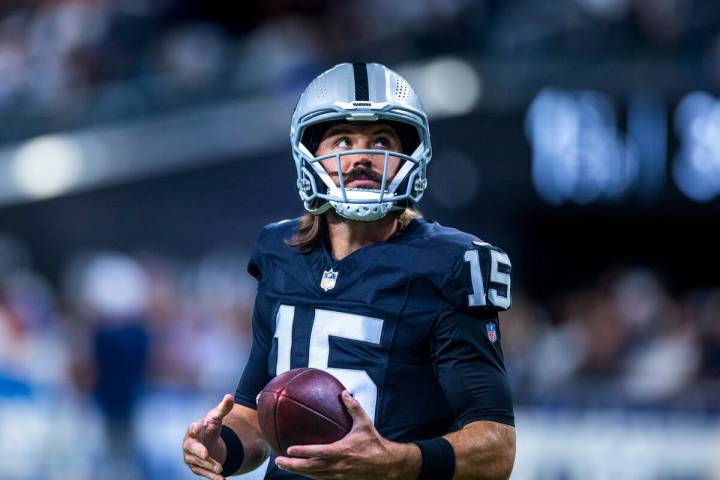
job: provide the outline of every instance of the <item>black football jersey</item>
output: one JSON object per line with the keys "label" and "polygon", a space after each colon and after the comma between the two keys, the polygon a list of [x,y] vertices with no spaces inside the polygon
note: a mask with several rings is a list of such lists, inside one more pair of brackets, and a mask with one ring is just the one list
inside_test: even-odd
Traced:
{"label": "black football jersey", "polygon": [[[389,440],[405,442],[431,438],[451,432],[472,421],[485,420],[514,425],[511,395],[503,360],[498,312],[510,308],[510,261],[503,251],[473,236],[425,219],[413,220],[401,234],[386,242],[370,244],[337,261],[323,246],[306,255],[286,244],[298,227],[298,219],[268,225],[261,233],[250,260],[248,271],[259,280],[254,310],[252,352],[234,396],[237,403],[255,409],[257,395],[272,378],[292,368],[311,367],[327,371],[340,380],[371,417],[380,434]],[[266,479],[304,478],[278,469],[271,460]]]}

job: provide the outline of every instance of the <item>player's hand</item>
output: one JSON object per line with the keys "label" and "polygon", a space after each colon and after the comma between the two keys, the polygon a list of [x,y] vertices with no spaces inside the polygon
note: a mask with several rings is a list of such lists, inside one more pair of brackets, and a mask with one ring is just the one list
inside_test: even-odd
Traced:
{"label": "player's hand", "polygon": [[344,391],[341,397],[353,421],[352,429],[344,438],[331,444],[323,445],[291,446],[288,450],[289,457],[279,455],[275,461],[279,468],[316,479],[359,479],[416,478],[420,471],[421,455],[418,447],[412,444],[400,444],[384,439],[375,428],[371,420],[357,401]]}
{"label": "player's hand", "polygon": [[222,471],[222,466],[226,458],[226,450],[225,445],[220,436],[221,427],[223,418],[232,410],[234,403],[232,395],[226,394],[220,403],[208,412],[204,418],[191,424],[186,431],[182,445],[184,461],[195,474],[213,480],[223,480]]}

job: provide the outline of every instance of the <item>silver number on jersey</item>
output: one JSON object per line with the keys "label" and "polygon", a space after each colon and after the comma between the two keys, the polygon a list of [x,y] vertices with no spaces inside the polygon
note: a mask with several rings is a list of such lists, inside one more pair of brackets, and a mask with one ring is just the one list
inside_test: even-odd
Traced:
{"label": "silver number on jersey", "polygon": [[338,379],[358,401],[371,419],[375,418],[377,395],[377,386],[364,370],[360,370],[333,368],[328,367],[329,353],[329,340],[331,336],[379,344],[383,325],[383,320],[375,318],[351,314],[318,309],[316,311],[310,339],[309,358],[308,367],[321,369],[330,373]]}
{"label": "silver number on jersey", "polygon": [[499,293],[496,288],[488,288],[488,300],[495,306],[502,309],[508,309],[511,304],[511,279],[509,274],[498,271],[498,265],[502,263],[510,267],[511,265],[508,255],[502,252],[495,250],[490,250],[491,256],[491,268],[490,281],[499,284],[506,286],[506,296]]}
{"label": "silver number on jersey", "polygon": [[[333,368],[328,366],[330,351],[330,337],[345,338],[379,345],[384,321],[376,318],[328,310],[316,309],[310,339],[308,367],[324,370],[337,378],[359,402],[370,418],[375,420],[378,387],[364,370]],[[281,305],[277,314],[275,336],[278,340],[278,354],[276,370],[277,375],[290,370],[290,354],[292,342],[292,329],[294,313],[294,306]]]}
{"label": "silver number on jersey", "polygon": [[502,252],[490,249],[491,263],[490,282],[506,286],[506,295],[501,294],[495,287],[489,287],[486,298],[478,250],[473,249],[465,252],[464,257],[465,261],[470,263],[470,268],[472,288],[472,292],[468,296],[468,306],[486,306],[488,301],[492,305],[501,309],[508,309],[511,304],[511,282],[510,275],[499,271],[497,266],[500,264],[511,265],[508,255]]}
{"label": "silver number on jersey", "polygon": [[468,295],[468,306],[485,306],[486,302],[483,279],[480,264],[478,250],[473,249],[466,251],[464,257],[465,261],[470,263],[471,279],[473,292]]}
{"label": "silver number on jersey", "polygon": [[281,305],[278,310],[276,317],[276,330],[274,336],[277,340],[277,360],[276,371],[278,375],[290,370],[291,349],[292,335],[292,330],[294,318],[294,306]]}

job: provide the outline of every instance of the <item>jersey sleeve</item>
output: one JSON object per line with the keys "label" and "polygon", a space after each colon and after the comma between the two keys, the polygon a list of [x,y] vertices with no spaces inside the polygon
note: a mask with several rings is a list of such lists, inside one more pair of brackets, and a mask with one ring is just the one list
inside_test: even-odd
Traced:
{"label": "jersey sleeve", "polygon": [[268,364],[269,355],[272,348],[273,334],[274,334],[270,316],[271,308],[267,303],[262,294],[262,278],[266,268],[263,261],[264,256],[261,249],[264,230],[258,239],[249,261],[247,271],[260,282],[258,288],[253,311],[252,328],[253,335],[251,351],[247,363],[235,392],[235,402],[253,409],[257,408],[256,397],[271,379]]}
{"label": "jersey sleeve", "polygon": [[235,402],[253,409],[257,409],[256,397],[271,379],[268,364],[268,358],[272,347],[273,333],[262,313],[267,310],[263,304],[263,300],[259,294],[255,302],[252,325],[253,337],[250,355],[236,390],[235,395]]}
{"label": "jersey sleeve", "polygon": [[500,343],[500,331],[497,313],[489,310],[475,312],[449,307],[440,314],[436,320],[431,345],[431,352],[437,378],[455,416],[463,426],[474,421],[487,420],[514,426],[514,418],[511,394]]}
{"label": "jersey sleeve", "polygon": [[512,303],[511,290],[511,263],[507,254],[497,247],[481,241],[473,241],[462,254],[458,255],[442,287],[443,294],[450,303],[460,309],[466,309],[478,314],[484,311],[496,312],[509,309]]}
{"label": "jersey sleeve", "polygon": [[511,302],[510,281],[511,263],[506,253],[496,247],[481,241],[473,241],[459,257],[444,282],[442,290],[447,302],[435,318],[431,346],[431,350],[437,378],[456,417],[463,426],[476,420],[488,420],[514,426],[512,399],[501,347],[500,326],[498,312],[509,309]]}

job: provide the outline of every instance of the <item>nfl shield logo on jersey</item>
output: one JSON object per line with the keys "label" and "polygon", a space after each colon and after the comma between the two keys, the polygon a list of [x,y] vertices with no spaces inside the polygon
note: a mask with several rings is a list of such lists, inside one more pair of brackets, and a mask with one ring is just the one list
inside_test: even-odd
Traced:
{"label": "nfl shield logo on jersey", "polygon": [[325,292],[334,288],[337,280],[338,272],[331,270],[324,271],[320,286]]}
{"label": "nfl shield logo on jersey", "polygon": [[495,343],[497,339],[497,335],[496,326],[494,323],[487,323],[486,326],[488,337],[491,342],[491,343]]}

